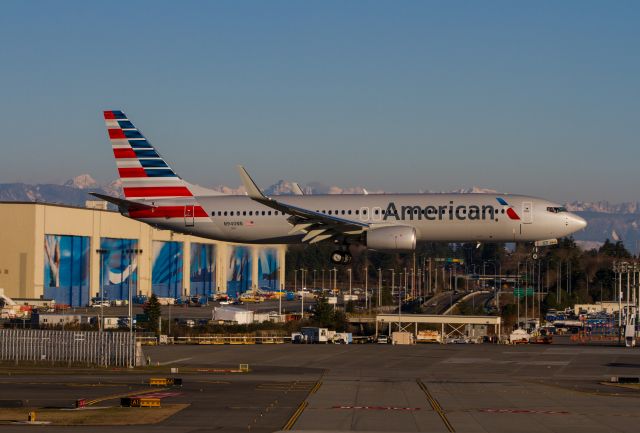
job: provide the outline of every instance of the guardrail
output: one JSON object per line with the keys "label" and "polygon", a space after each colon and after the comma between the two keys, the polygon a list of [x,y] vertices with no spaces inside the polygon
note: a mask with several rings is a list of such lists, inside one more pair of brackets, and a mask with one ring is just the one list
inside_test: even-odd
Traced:
{"label": "guardrail", "polygon": [[[166,344],[182,344],[205,345],[237,345],[260,344],[283,344],[291,341],[291,336],[216,336],[218,335],[208,336],[190,336],[170,337],[166,339]],[[138,337],[136,340],[144,345],[157,345],[159,340],[155,337]]]}
{"label": "guardrail", "polygon": [[0,333],[0,361],[25,361],[46,363],[55,362],[80,363],[109,366],[134,366],[136,361],[136,351],[135,340],[130,337],[129,333],[119,332],[33,330],[32,330],[2,329]]}

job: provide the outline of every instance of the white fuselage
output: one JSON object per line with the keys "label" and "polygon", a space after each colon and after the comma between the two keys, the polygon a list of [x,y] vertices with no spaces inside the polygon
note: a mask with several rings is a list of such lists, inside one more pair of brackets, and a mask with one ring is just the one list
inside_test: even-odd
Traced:
{"label": "white fuselage", "polygon": [[[542,199],[519,195],[497,194],[370,194],[366,195],[329,195],[277,196],[280,202],[327,214],[348,220],[364,222],[374,228],[387,225],[398,225],[415,227],[417,241],[454,242],[510,242],[554,239],[567,236],[585,227],[586,223],[581,217],[565,211],[557,204]],[[158,227],[222,241],[263,244],[292,244],[301,242],[303,234],[290,234],[292,224],[287,220],[288,216],[263,205],[246,196],[218,196],[196,196],[197,201],[207,213],[207,217],[191,217],[187,209],[185,217],[159,218],[145,218],[141,220]],[[190,202],[171,200],[162,204],[182,205]],[[157,200],[153,204],[158,206],[162,200]]]}

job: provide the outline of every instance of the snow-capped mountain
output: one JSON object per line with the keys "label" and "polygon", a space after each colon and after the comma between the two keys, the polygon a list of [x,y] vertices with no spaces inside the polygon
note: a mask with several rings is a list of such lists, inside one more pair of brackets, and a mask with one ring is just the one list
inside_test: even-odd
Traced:
{"label": "snow-capped mountain", "polygon": [[[590,223],[586,229],[575,234],[574,237],[583,248],[591,249],[603,243],[605,239],[622,240],[627,248],[635,253],[640,252],[640,204],[636,202],[613,204],[605,201],[595,202],[572,202],[566,204],[567,209],[584,217]],[[86,200],[96,200],[87,192],[97,192],[122,198],[122,186],[119,180],[100,185],[89,174],[81,174],[61,184],[38,184],[10,183],[0,184],[0,201],[20,201],[57,203],[84,207]],[[305,194],[364,194],[364,188],[331,186],[316,182],[310,182],[301,186]],[[293,183],[288,181],[280,180],[264,190],[266,195],[289,195],[293,193]],[[220,185],[211,189],[227,194],[245,194],[244,186],[234,187]],[[475,186],[468,188],[460,188],[449,192],[464,193],[496,193],[495,190]],[[379,190],[369,190],[370,193],[385,193]]]}
{"label": "snow-capped mountain", "polygon": [[565,204],[569,211],[584,212],[593,212],[615,214],[635,214],[640,213],[640,202],[625,202],[617,204],[612,204],[607,201],[588,202],[576,201]]}

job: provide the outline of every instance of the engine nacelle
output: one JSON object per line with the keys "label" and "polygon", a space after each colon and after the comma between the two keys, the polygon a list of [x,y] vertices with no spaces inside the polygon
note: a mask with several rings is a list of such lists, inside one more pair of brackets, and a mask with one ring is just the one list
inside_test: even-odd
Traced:
{"label": "engine nacelle", "polygon": [[367,247],[373,249],[381,251],[413,251],[416,247],[416,233],[415,228],[407,226],[386,226],[371,229],[366,232],[366,243]]}

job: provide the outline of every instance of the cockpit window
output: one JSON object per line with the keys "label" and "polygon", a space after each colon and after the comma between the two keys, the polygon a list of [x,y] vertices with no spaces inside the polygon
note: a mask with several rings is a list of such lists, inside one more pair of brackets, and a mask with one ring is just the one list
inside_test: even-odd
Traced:
{"label": "cockpit window", "polygon": [[548,211],[552,213],[558,213],[565,212],[568,210],[564,207],[547,207],[547,211]]}

